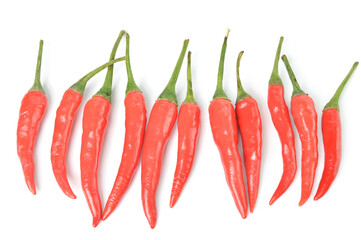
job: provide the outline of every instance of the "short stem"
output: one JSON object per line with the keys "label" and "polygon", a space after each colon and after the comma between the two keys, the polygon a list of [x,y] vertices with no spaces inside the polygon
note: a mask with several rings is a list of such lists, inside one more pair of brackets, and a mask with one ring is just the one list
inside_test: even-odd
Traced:
{"label": "short stem", "polygon": [[269,81],[269,85],[282,85],[282,82],[278,73],[278,64],[280,56],[282,45],[284,39],[282,36],[279,41],[279,42],[278,46],[274,63],[274,65],[270,80]]}
{"label": "short stem", "polygon": [[221,55],[219,64],[218,75],[216,90],[213,96],[213,99],[222,98],[229,100],[226,95],[223,89],[223,78],[224,66],[225,56],[227,45],[227,41],[230,29],[227,29],[226,35],[222,46]]}
{"label": "short stem", "polygon": [[237,98],[236,102],[242,101],[244,98],[249,97],[250,97],[250,95],[246,93],[243,87],[240,79],[239,72],[240,61],[243,55],[244,51],[241,51],[238,56],[237,61],[236,67],[237,79]]}
{"label": "short stem", "polygon": [[130,62],[129,51],[130,37],[128,33],[126,33],[126,63],[125,61],[127,73],[128,79],[126,90],[126,95],[130,92],[134,92],[138,91],[141,92],[139,88],[135,82],[133,76]]}
{"label": "short stem", "polygon": [[338,102],[341,94],[346,84],[350,78],[354,71],[358,65],[358,62],[355,62],[352,67],[351,69],[336,91],[334,95],[329,102],[325,105],[324,110],[328,109],[335,108],[338,110],[339,110],[339,106]]}
{"label": "short stem", "polygon": [[106,63],[95,69],[84,76],[69,88],[77,92],[79,92],[82,96],[87,83],[92,77],[104,69],[113,64],[120,61],[124,61],[126,57],[122,57]]}
{"label": "short stem", "polygon": [[284,56],[283,54],[282,59],[283,61],[288,73],[290,79],[293,86],[293,89],[292,98],[299,95],[304,95],[306,94],[300,87],[297,81],[293,71],[285,54]]}
{"label": "short stem", "polygon": [[44,91],[40,81],[41,66],[42,60],[43,44],[43,40],[40,40],[39,45],[38,55],[37,60],[36,72],[35,79],[33,85],[29,91],[36,90],[34,91],[39,91],[43,93],[44,93]]}
{"label": "short stem", "polygon": [[163,91],[158,98],[158,100],[163,100],[163,99],[173,102],[177,105],[177,100],[175,91],[175,87],[179,74],[185,55],[188,45],[189,41],[190,40],[186,39],[183,44],[182,50],[177,62],[176,66],[169,81],[167,85]]}
{"label": "short stem", "polygon": [[192,81],[191,64],[191,53],[189,50],[188,54],[187,69],[187,93],[186,98],[183,103],[192,103],[197,104],[195,100],[193,94],[192,85]]}

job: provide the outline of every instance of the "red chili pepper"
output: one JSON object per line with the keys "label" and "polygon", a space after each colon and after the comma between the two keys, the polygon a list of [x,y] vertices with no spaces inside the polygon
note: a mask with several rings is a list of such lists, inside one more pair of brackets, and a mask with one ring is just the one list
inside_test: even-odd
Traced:
{"label": "red chili pepper", "polygon": [[102,70],[110,66],[119,61],[125,60],[124,56],[123,58],[119,58],[109,62],[97,68],[86,75],[69,88],[64,94],[61,101],[56,113],[55,124],[54,128],[53,139],[51,149],[51,161],[54,175],[56,179],[59,186],[66,195],[74,200],[76,197],[69,185],[67,177],[66,168],[66,157],[68,148],[68,144],[75,115],[82,100],[82,96],[86,85],[90,78],[91,78]]}
{"label": "red chili pepper", "polygon": [[[81,180],[82,188],[93,217],[93,227],[96,227],[100,221],[102,216],[102,210],[100,198],[98,190],[97,173],[103,140],[108,122],[108,118],[111,106],[112,79],[113,77],[113,65],[108,67],[107,74],[103,85],[101,89],[85,104],[83,115],[83,130],[80,160],[81,172]],[[111,53],[110,60],[114,59],[119,43],[125,32],[121,31]]]}
{"label": "red chili pepper", "polygon": [[262,123],[257,101],[244,91],[239,75],[239,67],[241,58],[243,54],[243,51],[239,53],[237,61],[237,89],[238,87],[236,106],[236,113],[239,127],[241,134],[245,164],[248,186],[248,192],[250,208],[250,212],[252,213],[257,199],[259,183],[262,149]]}
{"label": "red chili pepper", "polygon": [[194,98],[193,93],[192,87],[191,64],[191,52],[188,52],[187,84],[187,94],[186,98],[182,104],[179,111],[178,124],[178,146],[177,163],[175,171],[170,201],[170,206],[171,208],[175,205],[184,186],[186,182],[192,167],[195,152],[196,148],[200,124],[200,109],[197,103]]}
{"label": "red chili pepper", "polygon": [[232,104],[224,92],[222,84],[225,54],[227,45],[227,41],[229,30],[228,30],[223,42],[219,67],[217,86],[215,93],[209,107],[209,118],[214,140],[218,148],[221,158],[226,178],[226,180],[231,192],[237,208],[243,218],[247,218],[247,202],[242,170],[242,161],[238,149],[238,135],[237,122],[235,110]]}
{"label": "red chili pepper", "polygon": [[189,40],[185,40],[183,46],[182,50],[170,80],[165,88],[158,98],[153,107],[150,114],[147,130],[145,134],[141,165],[142,198],[144,212],[152,229],[155,227],[157,215],[156,208],[155,197],[161,170],[162,161],[164,149],[177,117],[177,100],[175,90],[176,83],[188,45]]}
{"label": "red chili pepper", "polygon": [[45,112],[47,104],[47,99],[44,91],[40,81],[40,76],[42,56],[43,45],[43,41],[40,40],[38,56],[37,61],[36,73],[35,80],[33,85],[23,98],[21,104],[17,129],[17,152],[20,159],[26,183],[28,188],[35,196],[36,190],[34,178],[34,167],[33,152],[36,139],[38,134],[39,128]]}
{"label": "red chili pepper", "polygon": [[345,79],[342,82],[334,95],[331,99],[325,106],[323,110],[322,121],[322,130],[324,146],[325,156],[325,164],[321,180],[316,194],[313,200],[317,200],[324,196],[330,187],[336,177],[339,169],[341,158],[341,150],[342,146],[341,139],[341,122],[339,112],[339,104],[338,104],[341,93],[357,66],[359,62],[355,62]]}
{"label": "red chili pepper", "polygon": [[282,177],[278,186],[269,203],[271,205],[285,192],[292,182],[295,176],[297,168],[295,145],[294,139],[294,135],[289,115],[289,111],[284,99],[284,90],[283,85],[278,73],[278,65],[283,39],[281,36],[279,43],[275,59],[273,71],[271,77],[269,81],[268,98],[268,105],[271,115],[273,123],[278,133],[281,143],[282,147],[283,167],[283,172]]}
{"label": "red chili pepper", "polygon": [[136,84],[134,80],[130,64],[129,53],[129,36],[126,32],[126,65],[128,78],[128,82],[126,92],[126,96],[124,101],[125,107],[125,129],[126,129],[121,163],[115,180],[113,188],[108,198],[104,211],[102,219],[105,220],[114,210],[128,187],[138,165],[140,153],[142,148],[147,117],[146,114],[146,108],[143,94],[142,93]]}
{"label": "red chili pepper", "polygon": [[299,204],[300,207],[307,201],[312,191],[318,160],[318,148],[317,125],[317,113],[312,98],[307,95],[300,87],[289,63],[287,58],[284,54],[282,58],[287,70],[293,86],[293,90],[291,102],[291,113],[298,131],[302,146],[302,163],[301,167],[302,177],[302,183],[301,198]]}

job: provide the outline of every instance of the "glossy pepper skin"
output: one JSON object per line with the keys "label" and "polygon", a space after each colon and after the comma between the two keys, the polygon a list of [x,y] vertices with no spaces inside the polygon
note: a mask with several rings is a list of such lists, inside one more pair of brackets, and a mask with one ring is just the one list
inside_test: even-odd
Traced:
{"label": "glossy pepper skin", "polygon": [[339,106],[338,102],[343,89],[350,78],[352,74],[358,65],[358,62],[355,62],[351,69],[346,77],[340,85],[334,95],[324,108],[322,116],[322,130],[324,146],[325,156],[325,164],[321,180],[316,194],[313,200],[318,200],[326,194],[333,182],[338,172],[341,160],[341,150],[342,146],[341,137],[341,123],[339,111]]}
{"label": "glossy pepper skin", "polygon": [[145,129],[147,119],[145,102],[144,97],[134,80],[130,65],[129,50],[129,34],[126,32],[126,65],[128,77],[128,81],[125,100],[124,99],[125,111],[125,134],[123,151],[121,163],[111,192],[109,196],[104,210],[102,219],[104,220],[113,212],[129,185],[139,162],[140,153],[142,148]]}
{"label": "glossy pepper skin", "polygon": [[[101,89],[85,104],[83,115],[83,129],[80,158],[81,174],[81,182],[82,188],[93,218],[93,227],[96,227],[99,223],[102,217],[102,209],[101,202],[98,190],[98,181],[97,181],[99,161],[105,133],[107,127],[109,114],[111,106],[112,81],[113,77],[113,65],[108,67],[107,74],[103,85]],[[112,61],[115,57],[116,51],[122,38],[125,33],[124,29],[120,33],[113,47],[110,59]]]}
{"label": "glossy pepper skin", "polygon": [[245,92],[241,83],[239,75],[239,66],[243,51],[239,53],[237,61],[237,84],[238,90],[236,106],[236,114],[239,128],[241,134],[244,158],[248,187],[248,192],[250,208],[250,212],[253,213],[258,194],[262,152],[262,123],[258,105],[255,99]]}
{"label": "glossy pepper skin", "polygon": [[175,90],[175,85],[179,74],[189,41],[185,39],[182,50],[177,63],[170,80],[166,87],[153,106],[151,111],[145,136],[141,164],[141,171],[142,199],[143,209],[150,226],[153,229],[156,223],[157,215],[155,197],[160,175],[164,149],[167,141],[175,123],[177,116],[177,100]]}
{"label": "glossy pepper skin", "polygon": [[35,142],[38,134],[39,128],[45,112],[47,105],[47,99],[45,95],[44,91],[40,82],[40,77],[42,54],[43,46],[43,42],[44,41],[40,40],[39,48],[36,71],[36,75],[34,83],[31,89],[25,95],[22,100],[20,109],[18,122],[17,129],[17,153],[20,159],[24,175],[25,181],[29,190],[35,195],[36,193],[36,188],[34,178],[34,171],[35,167],[33,158],[33,154]]}
{"label": "glossy pepper skin", "polygon": [[311,97],[306,94],[300,87],[289,63],[287,58],[284,54],[282,58],[287,70],[293,86],[293,90],[291,102],[291,111],[300,139],[302,146],[302,154],[301,167],[302,183],[301,198],[299,204],[300,207],[307,201],[312,191],[318,160],[318,148],[317,125],[317,114],[314,103]]}
{"label": "glossy pepper skin", "polygon": [[272,120],[273,123],[278,133],[281,143],[282,148],[283,166],[283,173],[279,184],[269,203],[271,205],[286,191],[292,182],[295,176],[297,168],[295,145],[294,139],[294,135],[289,115],[289,111],[284,99],[284,90],[282,82],[278,74],[278,65],[283,38],[281,36],[279,43],[275,60],[273,71],[269,82],[268,95],[268,105]]}
{"label": "glossy pepper skin", "polygon": [[224,92],[222,84],[223,77],[224,61],[227,44],[227,41],[229,30],[228,30],[222,47],[221,58],[219,65],[218,79],[216,91],[209,106],[209,118],[213,136],[216,146],[217,144],[225,174],[226,180],[237,208],[243,218],[247,218],[247,201],[242,169],[242,161],[238,149],[238,132],[236,114],[234,107]]}
{"label": "glossy pepper skin", "polygon": [[119,61],[125,60],[125,58],[119,58],[102,65],[87,74],[68,89],[64,93],[56,113],[51,151],[51,161],[54,175],[57,182],[63,193],[74,200],[76,197],[71,188],[67,179],[66,164],[66,159],[69,141],[73,124],[77,111],[82,100],[83,93],[87,83],[91,78],[102,70]]}
{"label": "glossy pepper skin", "polygon": [[170,203],[171,208],[175,205],[186,182],[190,173],[193,163],[194,156],[196,149],[200,125],[200,115],[201,111],[193,96],[192,86],[191,69],[191,52],[188,52],[187,85],[187,96],[185,100],[182,104],[179,111],[178,122],[178,144],[177,163],[175,171],[171,194]]}

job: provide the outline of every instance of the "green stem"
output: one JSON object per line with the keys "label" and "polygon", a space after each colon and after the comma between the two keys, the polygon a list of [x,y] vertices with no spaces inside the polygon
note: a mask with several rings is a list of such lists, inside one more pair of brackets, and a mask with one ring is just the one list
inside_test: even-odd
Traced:
{"label": "green stem", "polygon": [[126,33],[126,63],[125,61],[127,73],[128,79],[126,90],[126,95],[130,92],[135,92],[137,91],[141,92],[139,88],[135,82],[133,76],[130,63],[129,50],[130,37],[128,33]]}
{"label": "green stem", "polygon": [[287,70],[289,77],[293,86],[293,89],[292,98],[299,95],[304,95],[306,94],[300,87],[297,81],[293,71],[287,58],[286,55],[284,55],[281,57]]}
{"label": "green stem", "polygon": [[224,66],[225,56],[227,45],[227,41],[229,33],[230,30],[228,28],[227,30],[222,47],[220,61],[219,63],[218,76],[216,90],[213,96],[213,99],[222,98],[229,100],[226,95],[223,89],[223,76]]}
{"label": "green stem", "polygon": [[324,110],[335,108],[338,110],[339,110],[339,106],[338,102],[341,94],[346,84],[350,78],[354,71],[358,65],[358,62],[355,62],[352,67],[351,69],[345,78],[341,83],[340,85],[333,96],[329,102],[325,105]]}
{"label": "green stem", "polygon": [[194,98],[193,94],[192,85],[192,81],[191,64],[191,53],[189,50],[188,54],[187,69],[187,94],[185,99],[183,103],[190,103],[197,104],[197,103]]}
{"label": "green stem", "polygon": [[247,97],[251,97],[250,95],[246,93],[243,87],[240,79],[239,72],[240,61],[243,55],[244,51],[241,51],[238,56],[237,61],[236,69],[237,77],[237,98],[236,102],[242,101],[243,100]]}
{"label": "green stem", "polygon": [[278,72],[278,64],[280,56],[282,45],[284,39],[282,36],[279,41],[279,42],[278,46],[274,63],[274,65],[270,80],[269,81],[269,85],[283,85],[279,75]]}
{"label": "green stem", "polygon": [[189,41],[190,40],[186,39],[183,44],[182,50],[177,62],[176,66],[169,81],[167,85],[163,91],[158,98],[158,100],[167,100],[176,104],[177,106],[177,100],[175,91],[175,87],[177,80],[182,64],[188,45]]}
{"label": "green stem", "polygon": [[[113,75],[113,65],[110,65],[108,68],[107,74],[104,82],[102,88],[93,96],[101,96],[105,98],[110,102],[111,102],[112,85]],[[110,61],[114,60],[116,53],[117,50],[120,42],[125,33],[125,32],[123,29],[119,34],[117,39],[113,47],[110,57],[109,61]]]}
{"label": "green stem", "polygon": [[88,81],[95,75],[104,69],[117,62],[126,60],[125,59],[125,57],[122,57],[106,63],[95,69],[84,76],[69,88],[72,89],[72,90],[78,92],[82,95],[83,95],[85,87]]}
{"label": "green stem", "polygon": [[35,79],[33,85],[29,91],[39,91],[43,93],[45,93],[41,84],[40,79],[41,66],[42,60],[43,44],[43,40],[40,40],[39,45],[38,55],[37,60],[36,72]]}

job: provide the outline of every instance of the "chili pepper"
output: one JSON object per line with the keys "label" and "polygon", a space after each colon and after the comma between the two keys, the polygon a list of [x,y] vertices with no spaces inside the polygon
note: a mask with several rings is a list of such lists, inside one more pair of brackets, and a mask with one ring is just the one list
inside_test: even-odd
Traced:
{"label": "chili pepper", "polygon": [[191,64],[191,52],[188,52],[187,83],[187,94],[186,98],[182,104],[179,111],[178,122],[178,146],[177,163],[175,171],[171,194],[170,203],[171,208],[175,205],[184,186],[186,182],[192,167],[195,152],[196,148],[200,124],[200,109],[197,103],[194,98],[193,93],[192,87]]}
{"label": "chili pepper", "polygon": [[20,159],[24,175],[25,181],[29,190],[35,195],[36,193],[36,188],[34,178],[34,167],[33,152],[36,139],[38,134],[39,128],[45,112],[47,104],[47,99],[40,81],[40,77],[43,46],[43,40],[40,40],[37,61],[35,80],[33,85],[23,98],[21,104],[17,129],[17,152]]}
{"label": "chili pepper", "polygon": [[243,179],[242,166],[242,161],[237,147],[238,141],[238,135],[237,122],[235,110],[230,101],[227,97],[223,89],[222,83],[223,79],[223,74],[225,55],[229,30],[227,31],[222,48],[219,66],[217,85],[215,93],[209,107],[209,118],[214,140],[218,148],[221,158],[228,186],[231,192],[237,208],[243,218],[247,218],[247,203],[245,187]]}
{"label": "chili pepper", "polygon": [[269,203],[271,205],[285,192],[292,182],[295,176],[297,168],[295,145],[294,139],[294,135],[289,115],[289,111],[284,99],[284,90],[283,85],[278,73],[278,65],[283,39],[281,36],[279,43],[275,59],[273,70],[269,81],[268,98],[268,105],[273,123],[278,133],[281,143],[282,147],[283,167],[283,172],[282,177],[278,186]]}
{"label": "chili pepper", "polygon": [[246,172],[248,187],[248,192],[250,208],[250,212],[252,213],[257,199],[259,184],[261,162],[262,144],[262,123],[257,101],[244,91],[239,75],[239,67],[241,58],[243,54],[243,51],[239,53],[237,61],[237,84],[238,92],[237,90],[236,113],[239,127],[241,134]]}
{"label": "chili pepper", "polygon": [[138,165],[141,149],[143,144],[143,140],[147,118],[146,113],[146,108],[143,94],[142,93],[136,84],[134,80],[131,68],[129,54],[129,34],[126,32],[126,66],[128,78],[128,82],[126,92],[126,96],[124,101],[125,109],[125,130],[126,128],[124,143],[122,158],[113,188],[108,198],[104,211],[102,219],[105,220],[114,210],[128,187]]}
{"label": "chili pepper", "polygon": [[177,117],[177,100],[175,91],[175,87],[177,80],[188,45],[189,41],[188,39],[184,41],[183,48],[171,77],[167,85],[156,101],[150,113],[147,130],[145,134],[141,165],[142,200],[144,212],[152,229],[155,227],[157,215],[155,197],[160,175],[164,149],[174,125]]}
{"label": "chili pepper", "polygon": [[341,158],[341,150],[342,146],[341,139],[341,121],[339,112],[340,110],[338,102],[341,94],[345,86],[358,64],[358,62],[355,62],[346,77],[342,82],[338,88],[334,95],[331,99],[325,106],[323,110],[322,119],[322,130],[324,146],[325,156],[325,164],[321,180],[316,194],[313,200],[317,200],[324,196],[329,189],[335,178],[338,172],[340,164]]}
{"label": "chili pepper", "polygon": [[65,92],[58,108],[56,114],[53,137],[51,149],[51,161],[54,175],[59,186],[63,190],[64,194],[73,199],[77,198],[70,187],[67,177],[66,168],[66,157],[68,148],[68,144],[75,115],[82,100],[83,93],[85,89],[86,84],[91,78],[102,70],[110,66],[115,63],[120,61],[125,60],[124,56],[123,58],[119,58],[109,62],[93,70],[83,77],[68,89]]}
{"label": "chili pepper", "polygon": [[300,87],[286,56],[283,54],[282,59],[288,72],[291,81],[293,86],[293,91],[291,101],[291,111],[302,145],[302,158],[301,163],[302,183],[301,198],[299,204],[300,207],[306,202],[311,194],[313,186],[316,168],[317,168],[318,158],[318,148],[317,125],[317,113],[315,109],[314,102]]}
{"label": "chili pepper", "polygon": [[[81,149],[80,159],[81,175],[81,183],[84,194],[93,217],[93,227],[96,227],[101,220],[102,210],[100,198],[98,190],[97,173],[103,140],[108,122],[108,118],[111,106],[112,79],[113,77],[113,65],[108,67],[107,74],[102,88],[85,104],[83,115],[83,129]],[[126,31],[121,31],[115,43],[111,53],[110,60],[114,59],[119,43],[125,32]]]}

